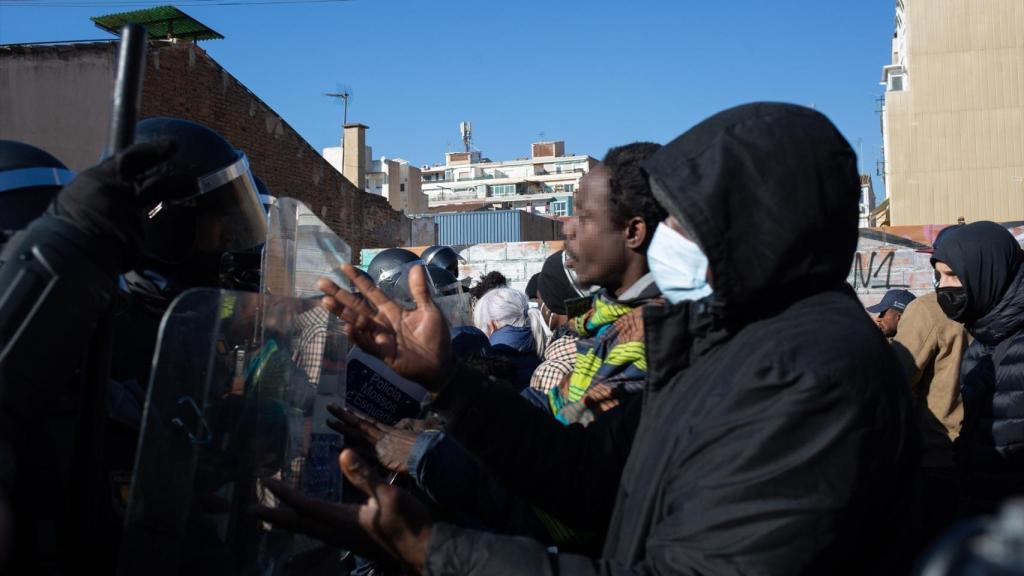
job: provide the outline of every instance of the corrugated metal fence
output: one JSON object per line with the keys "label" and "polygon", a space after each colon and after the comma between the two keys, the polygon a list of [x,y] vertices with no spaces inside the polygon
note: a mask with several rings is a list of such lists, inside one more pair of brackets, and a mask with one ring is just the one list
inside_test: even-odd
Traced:
{"label": "corrugated metal fence", "polygon": [[518,210],[506,210],[502,211],[487,211],[439,214],[433,215],[437,230],[437,245],[466,245],[484,243],[519,242],[556,240],[562,237],[562,224],[556,220]]}

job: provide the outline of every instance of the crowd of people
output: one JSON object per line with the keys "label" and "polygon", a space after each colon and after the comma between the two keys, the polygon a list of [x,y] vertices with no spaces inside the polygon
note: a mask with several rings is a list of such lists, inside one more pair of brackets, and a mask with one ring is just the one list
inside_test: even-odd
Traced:
{"label": "crowd of people", "polygon": [[[757,102],[716,113],[665,145],[641,142],[614,147],[581,180],[562,250],[550,255],[522,292],[493,272],[468,285],[455,250],[438,246],[417,254],[397,247],[380,253],[364,271],[346,264],[343,282],[322,278],[319,315],[340,319],[350,343],[426,393],[417,417],[388,423],[340,403],[322,409],[346,444],[336,459],[349,487],[365,497],[325,502],[277,476],[257,480],[263,495],[232,517],[241,525],[303,533],[353,553],[338,570],[359,574],[905,574],[925,565],[936,574],[1006,574],[1024,571],[1024,536],[990,519],[1024,491],[1024,251],[1006,227],[988,221],[946,227],[929,249],[936,291],[923,295],[895,289],[866,311],[847,279],[857,242],[859,179],[854,151],[824,114],[800,106]],[[66,573],[88,567],[106,574],[116,569],[159,326],[172,301],[190,287],[248,290],[263,271],[257,257],[268,226],[256,183],[243,156],[210,129],[179,119],[151,119],[140,122],[136,144],[73,177],[56,158],[20,143],[0,142],[0,221],[5,229],[0,274],[0,568],[16,573]],[[200,551],[197,565],[162,557],[175,573],[242,573],[241,568]],[[113,324],[110,352],[103,352],[103,325]],[[181,546],[203,547],[198,532]]]}

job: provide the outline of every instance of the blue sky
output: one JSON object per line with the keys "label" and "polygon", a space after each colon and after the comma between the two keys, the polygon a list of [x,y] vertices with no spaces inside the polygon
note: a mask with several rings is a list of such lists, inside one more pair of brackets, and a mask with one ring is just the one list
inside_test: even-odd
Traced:
{"label": "blue sky", "polygon": [[[742,0],[707,2],[685,0],[608,2],[604,1],[358,0],[333,3],[211,6],[209,0],[182,0],[182,9],[227,37],[200,45],[281,115],[317,149],[338,144],[343,108],[321,94],[349,84],[354,91],[348,119],[369,125],[368,142],[377,154],[406,158],[416,164],[438,163],[448,147],[459,147],[458,121],[473,121],[475,145],[494,160],[527,156],[530,142],[543,138],[565,140],[567,152],[601,157],[609,147],[638,140],[667,142],[710,113],[751,100],[781,100],[812,106],[830,116],[854,147],[862,149],[861,168],[874,177],[881,143],[877,102],[881,67],[888,62],[895,0]],[[127,0],[18,0],[0,0],[0,43],[12,43],[106,38],[87,18],[135,8],[114,5]]]}

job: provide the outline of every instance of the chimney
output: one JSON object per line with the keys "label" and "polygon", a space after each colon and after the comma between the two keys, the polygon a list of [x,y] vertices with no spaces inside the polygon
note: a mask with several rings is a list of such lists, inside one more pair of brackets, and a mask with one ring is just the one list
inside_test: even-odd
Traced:
{"label": "chimney", "polygon": [[553,157],[564,156],[564,141],[548,141],[544,142],[539,142],[531,144],[531,154],[532,158]]}
{"label": "chimney", "polygon": [[366,180],[365,135],[368,126],[356,123],[344,125],[343,150],[343,176],[361,190],[366,190]]}

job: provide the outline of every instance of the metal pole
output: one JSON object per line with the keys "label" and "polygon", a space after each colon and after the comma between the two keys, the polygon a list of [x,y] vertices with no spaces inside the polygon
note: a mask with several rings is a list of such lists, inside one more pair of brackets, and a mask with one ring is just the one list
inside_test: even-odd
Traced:
{"label": "metal pole", "polygon": [[[91,472],[82,483],[79,528],[83,540],[90,544],[82,548],[88,558],[82,565],[104,566],[110,543],[104,540],[118,535],[95,529],[98,520],[110,516],[112,512],[103,508],[111,506],[104,453],[106,419],[107,415],[105,399],[109,382],[112,351],[113,316],[112,307],[98,320],[92,344],[89,349],[84,372],[80,446],[81,470]],[[138,116],[146,49],[146,30],[137,24],[126,24],[122,30],[113,96],[111,120],[105,156],[113,156],[133,143]]]}
{"label": "metal pole", "polygon": [[146,31],[141,25],[130,23],[123,27],[119,50],[117,73],[115,81],[110,129],[106,152],[110,156],[134,143],[135,127],[138,120],[145,66],[146,42]]}

